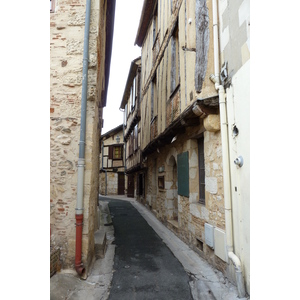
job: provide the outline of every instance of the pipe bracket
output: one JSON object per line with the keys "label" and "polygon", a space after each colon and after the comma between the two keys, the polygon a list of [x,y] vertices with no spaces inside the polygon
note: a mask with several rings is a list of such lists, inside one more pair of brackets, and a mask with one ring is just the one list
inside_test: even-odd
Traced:
{"label": "pipe bracket", "polygon": [[84,224],[84,222],[80,223],[74,223],[75,226],[83,226]]}

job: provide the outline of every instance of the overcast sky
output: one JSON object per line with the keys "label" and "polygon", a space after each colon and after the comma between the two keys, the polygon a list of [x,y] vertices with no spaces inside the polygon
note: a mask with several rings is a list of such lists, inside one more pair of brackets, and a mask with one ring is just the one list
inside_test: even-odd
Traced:
{"label": "overcast sky", "polygon": [[141,55],[141,48],[134,45],[136,34],[138,29],[139,21],[144,0],[116,0],[115,20],[114,27],[113,48],[112,53],[110,73],[108,92],[107,99],[107,104],[103,111],[104,125],[102,131],[103,134],[123,123],[123,114],[119,109],[126,83],[131,62],[133,60]]}

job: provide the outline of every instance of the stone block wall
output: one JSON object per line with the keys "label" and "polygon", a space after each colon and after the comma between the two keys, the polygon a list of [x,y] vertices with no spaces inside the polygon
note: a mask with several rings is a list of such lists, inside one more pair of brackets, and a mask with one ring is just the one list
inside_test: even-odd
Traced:
{"label": "stone block wall", "polygon": [[100,175],[100,193],[101,195],[105,195],[105,190],[107,191],[107,195],[118,195],[118,173],[112,172],[107,172],[107,179],[104,177],[106,177],[105,172],[101,172]]}
{"label": "stone block wall", "polygon": [[[79,153],[79,145],[81,114],[81,100],[83,49],[85,14],[85,1],[81,0],[74,1],[66,0],[57,0],[55,12],[50,14],[50,57],[51,61],[50,68],[50,190],[52,243],[59,247],[62,268],[73,268],[75,255],[75,211],[77,195],[77,164]],[[85,164],[84,193],[84,219],[82,259],[87,268],[91,261],[94,253],[93,234],[97,218],[96,214],[99,180],[99,142],[100,130],[99,121],[102,117],[102,111],[99,107],[99,90],[97,85],[99,81],[97,51],[97,41],[99,33],[99,15],[102,1],[92,1],[90,30],[88,81]]]}

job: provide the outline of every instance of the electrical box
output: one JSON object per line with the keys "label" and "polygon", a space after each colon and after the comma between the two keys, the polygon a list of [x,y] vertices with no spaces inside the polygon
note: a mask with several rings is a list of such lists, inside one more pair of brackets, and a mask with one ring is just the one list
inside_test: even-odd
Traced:
{"label": "electrical box", "polygon": [[223,260],[223,261],[228,262],[228,259],[226,247],[226,232],[218,228],[215,228],[214,230],[215,248],[215,255],[216,255]]}
{"label": "electrical box", "polygon": [[205,223],[205,242],[209,247],[214,248],[214,227],[211,225],[207,223]]}

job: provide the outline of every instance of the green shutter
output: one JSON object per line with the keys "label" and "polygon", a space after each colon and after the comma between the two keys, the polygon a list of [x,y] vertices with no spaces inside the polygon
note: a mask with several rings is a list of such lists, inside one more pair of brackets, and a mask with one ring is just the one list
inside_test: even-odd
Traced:
{"label": "green shutter", "polygon": [[188,151],[177,155],[177,167],[178,185],[178,194],[184,196],[189,197],[189,153]]}

